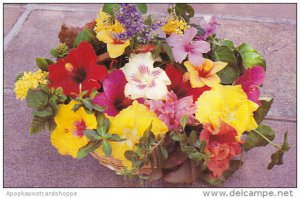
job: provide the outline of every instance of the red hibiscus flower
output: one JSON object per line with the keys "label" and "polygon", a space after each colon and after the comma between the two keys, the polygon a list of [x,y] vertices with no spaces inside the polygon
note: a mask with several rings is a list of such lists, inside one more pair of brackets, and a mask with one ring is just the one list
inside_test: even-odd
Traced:
{"label": "red hibiscus flower", "polygon": [[183,97],[192,95],[193,97],[194,102],[197,100],[202,93],[211,89],[210,87],[206,86],[199,88],[192,88],[190,82],[186,79],[184,78],[184,74],[180,69],[176,68],[171,64],[168,64],[165,70],[167,72],[166,73],[171,81],[171,85],[168,86],[169,90],[173,90],[174,92],[178,97],[179,98],[183,98]]}
{"label": "red hibiscus flower", "polygon": [[121,70],[116,70],[112,72],[104,79],[103,84],[103,88],[104,92],[102,92],[96,96],[93,100],[93,103],[97,104],[101,106],[106,107],[105,113],[106,113],[110,116],[114,116],[118,114],[119,111],[127,107],[132,104],[132,100],[128,98],[125,97],[124,92],[125,86],[127,82],[125,76]]}
{"label": "red hibiscus flower", "polygon": [[259,87],[263,84],[265,77],[265,71],[263,67],[259,66],[255,66],[251,68],[249,68],[236,80],[236,84],[240,84],[242,87],[242,88],[247,95],[249,100],[250,100],[258,104],[259,105],[261,105],[261,103],[258,98],[259,98],[260,92]]}
{"label": "red hibiscus flower", "polygon": [[222,175],[224,171],[229,168],[229,160],[235,156],[241,153],[240,142],[236,141],[236,137],[237,133],[235,129],[226,123],[222,122],[219,129],[214,129],[211,124],[205,124],[200,134],[200,141],[206,141],[206,151],[210,153],[210,157],[207,162],[207,168],[212,172],[214,177],[218,177]]}
{"label": "red hibiscus flower", "polygon": [[78,48],[72,49],[66,57],[57,61],[57,63],[53,64],[48,67],[49,74],[50,86],[56,88],[61,87],[65,95],[75,97],[83,91],[88,90],[88,96],[93,88],[100,89],[101,87],[101,82],[105,77],[108,73],[105,67],[97,64],[97,56],[91,44],[87,42],[83,42],[79,44]]}

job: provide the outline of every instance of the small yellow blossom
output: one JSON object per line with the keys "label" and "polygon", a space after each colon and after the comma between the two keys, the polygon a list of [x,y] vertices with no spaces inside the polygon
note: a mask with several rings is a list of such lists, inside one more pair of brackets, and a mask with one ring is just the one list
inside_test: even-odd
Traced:
{"label": "small yellow blossom", "polygon": [[107,13],[103,12],[100,11],[100,12],[97,19],[94,21],[96,21],[96,25],[94,29],[96,33],[98,33],[104,30],[108,30],[116,33],[120,33],[124,31],[124,29],[120,23],[117,20],[113,19],[111,15]]}
{"label": "small yellow blossom", "polygon": [[248,100],[247,96],[243,90],[240,85],[233,86],[229,86],[217,85],[212,88],[212,90],[204,92],[198,99],[196,103],[197,107],[196,117],[199,122],[203,124],[210,123],[212,124],[214,128],[219,128],[220,120],[221,120],[235,128],[238,134],[237,139],[239,140],[241,136],[245,131],[249,131],[257,128],[257,124],[253,116],[253,112],[257,110],[258,106],[257,104],[249,100]]}
{"label": "small yellow blossom", "polygon": [[173,17],[171,18],[170,18],[168,22],[162,27],[163,31],[168,35],[173,34],[171,33],[178,34],[183,34],[185,30],[189,28],[190,26],[182,19],[180,19]]}
{"label": "small yellow blossom", "polygon": [[15,83],[14,92],[15,90],[16,98],[20,100],[21,100],[25,99],[27,95],[28,89],[32,89],[37,88],[39,84],[47,84],[47,80],[48,72],[47,72],[39,70],[33,73],[31,72],[24,72],[23,76]]}

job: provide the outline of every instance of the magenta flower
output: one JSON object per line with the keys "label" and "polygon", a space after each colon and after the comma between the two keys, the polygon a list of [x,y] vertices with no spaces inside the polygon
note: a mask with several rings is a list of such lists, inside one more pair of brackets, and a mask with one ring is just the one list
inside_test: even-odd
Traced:
{"label": "magenta flower", "polygon": [[206,53],[210,51],[210,45],[208,42],[201,40],[197,41],[193,41],[193,40],[197,34],[197,29],[193,27],[192,27],[185,31],[184,35],[171,34],[169,38],[167,38],[167,44],[172,47],[172,50],[175,61],[181,63],[188,56],[189,61],[194,65],[200,65],[203,63],[204,59],[202,56],[203,53]]}
{"label": "magenta flower", "polygon": [[132,101],[128,98],[125,97],[124,92],[125,86],[127,82],[125,76],[121,70],[116,70],[112,72],[104,79],[103,84],[103,89],[104,91],[100,93],[93,99],[92,103],[108,108],[104,111],[110,116],[115,116],[121,110],[125,108],[130,105],[131,105]]}
{"label": "magenta flower", "polygon": [[168,126],[169,130],[173,130],[176,131],[180,129],[181,120],[184,115],[186,115],[188,119],[187,118],[187,123],[191,125],[195,125],[197,122],[194,116],[196,110],[196,106],[193,102],[193,96],[189,96],[182,98],[178,101],[176,94],[172,91],[170,91],[167,96],[166,100],[145,100],[144,102],[148,107],[149,105],[150,110],[154,111],[161,120]]}
{"label": "magenta flower", "polygon": [[259,105],[261,105],[261,103],[258,98],[259,98],[260,92],[259,87],[263,84],[265,77],[265,71],[263,67],[259,66],[255,66],[251,68],[249,68],[236,80],[235,84],[239,84],[243,87],[242,88],[247,95],[249,100],[250,100],[258,104]]}

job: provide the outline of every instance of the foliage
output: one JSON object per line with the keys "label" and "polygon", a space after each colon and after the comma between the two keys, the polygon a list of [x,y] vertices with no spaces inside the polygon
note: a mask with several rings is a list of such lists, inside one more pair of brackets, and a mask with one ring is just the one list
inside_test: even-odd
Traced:
{"label": "foliage", "polygon": [[52,88],[49,88],[45,85],[40,85],[40,87],[36,89],[29,89],[26,98],[27,105],[33,109],[32,112],[33,117],[31,125],[30,132],[33,134],[37,133],[46,128],[50,131],[52,131],[55,127],[54,116],[56,115],[58,108],[58,104],[64,103],[67,99],[63,92],[61,88],[56,89]]}

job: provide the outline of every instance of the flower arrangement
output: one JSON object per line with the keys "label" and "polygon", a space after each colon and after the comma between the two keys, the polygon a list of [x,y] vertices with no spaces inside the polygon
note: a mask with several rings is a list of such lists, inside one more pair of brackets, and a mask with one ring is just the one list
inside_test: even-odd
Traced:
{"label": "flower arrangement", "polygon": [[190,183],[199,178],[212,185],[220,185],[243,165],[242,154],[248,150],[270,144],[276,151],[271,157],[268,169],[283,164],[283,154],[289,150],[286,132],[282,144],[272,143],[275,134],[272,128],[262,123],[271,106],[273,99],[260,96],[260,89],[265,79],[266,63],[260,53],[246,43],[237,46],[230,40],[217,38],[215,33],[218,23],[215,17],[204,17],[200,24],[193,23],[194,9],[188,4],[176,4],[169,6],[166,19],[154,19],[151,15],[147,15],[147,4],[104,4],[97,18],[81,28],[63,25],[59,34],[60,43],[50,51],[52,58],[35,58],[39,70],[32,72],[25,72],[18,75],[15,85],[16,99],[26,100],[28,106],[32,108],[32,120],[30,132],[35,134],[46,129],[51,131],[51,143],[61,155],[68,155],[79,160],[91,153],[103,165],[121,175],[138,177],[143,180],[163,179],[172,183]]}

